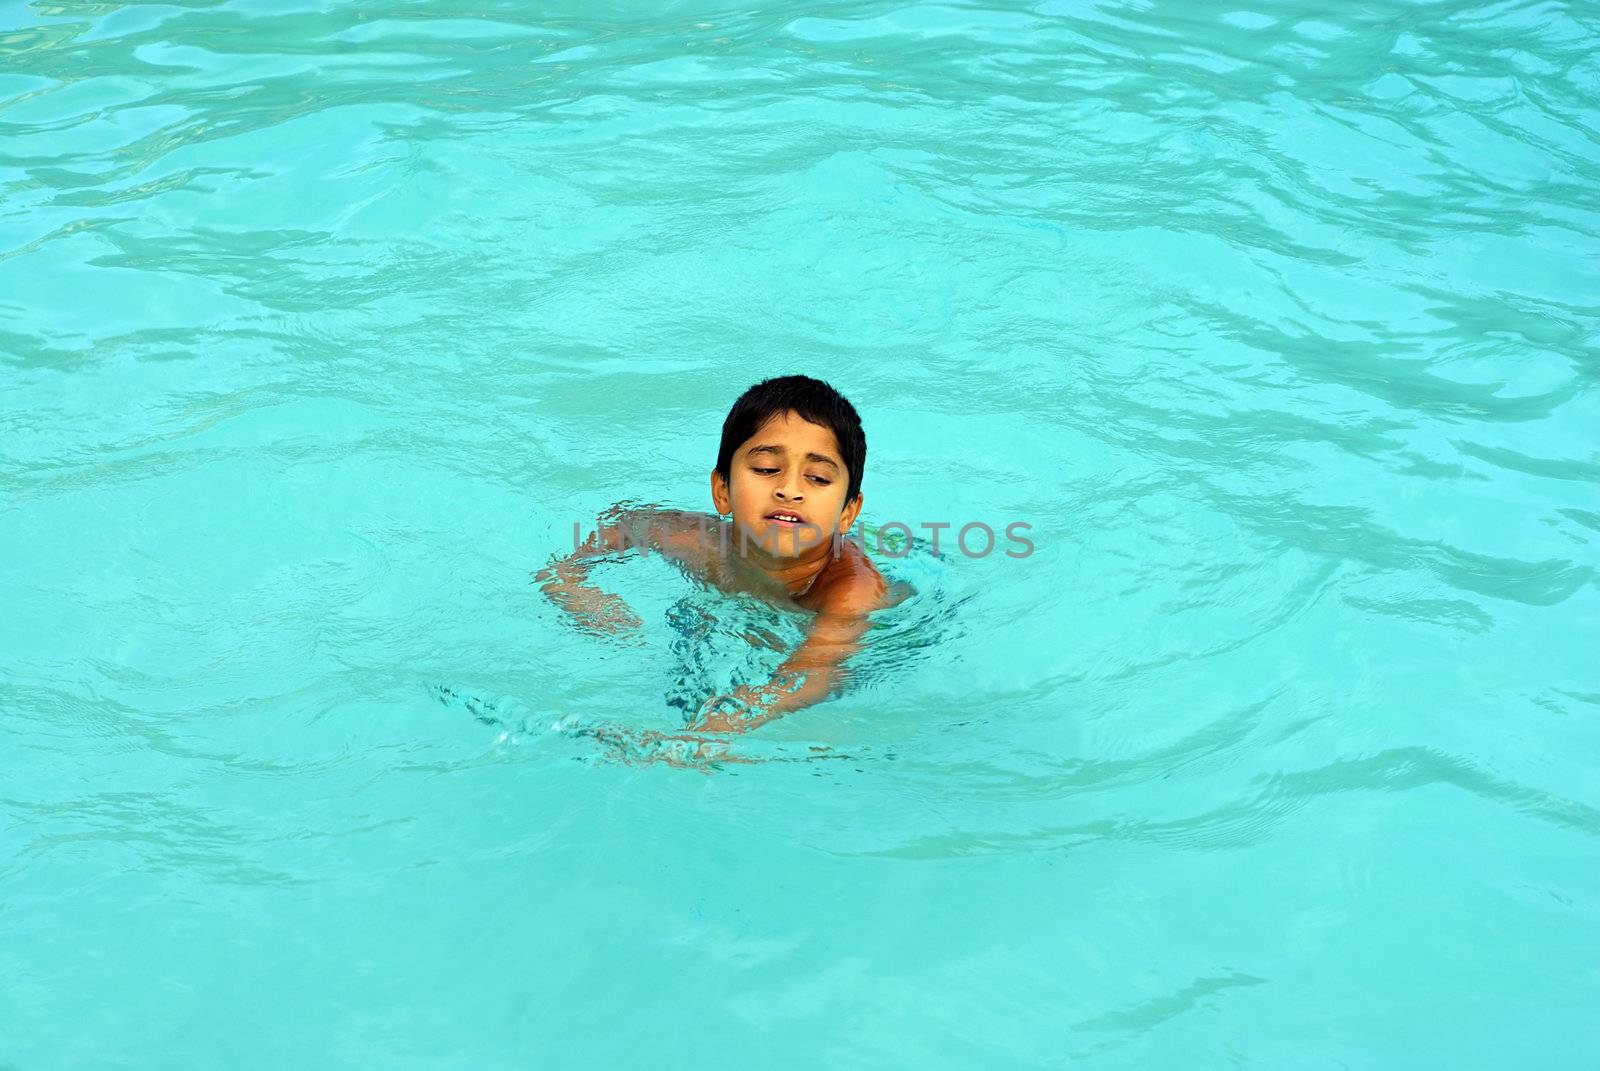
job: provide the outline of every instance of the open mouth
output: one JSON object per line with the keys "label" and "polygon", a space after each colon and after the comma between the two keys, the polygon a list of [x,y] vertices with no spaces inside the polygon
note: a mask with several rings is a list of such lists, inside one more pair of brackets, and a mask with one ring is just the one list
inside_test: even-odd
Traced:
{"label": "open mouth", "polygon": [[801,516],[791,511],[777,510],[766,515],[765,519],[785,526],[794,527],[805,523]]}

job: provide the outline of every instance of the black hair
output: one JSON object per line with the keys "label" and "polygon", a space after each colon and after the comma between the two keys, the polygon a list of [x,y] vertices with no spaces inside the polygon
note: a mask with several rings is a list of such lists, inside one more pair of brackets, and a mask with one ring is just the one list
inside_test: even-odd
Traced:
{"label": "black hair", "polygon": [[771,418],[792,411],[802,419],[831,429],[838,444],[849,479],[845,502],[851,502],[860,492],[866,453],[866,442],[859,415],[851,403],[829,384],[807,376],[791,375],[766,380],[750,387],[736,400],[724,422],[716,468],[725,481],[730,481],[733,453],[747,441]]}

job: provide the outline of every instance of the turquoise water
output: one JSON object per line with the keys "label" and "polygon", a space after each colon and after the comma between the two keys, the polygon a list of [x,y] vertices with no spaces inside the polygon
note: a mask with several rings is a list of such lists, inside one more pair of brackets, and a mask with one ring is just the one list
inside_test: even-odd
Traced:
{"label": "turquoise water", "polygon": [[[1591,1068],[1599,1061],[1600,635],[1600,10],[1591,4],[721,3],[58,3],[0,5],[0,1067],[598,1067]],[[919,589],[882,619],[845,696],[757,731],[721,763],[688,767],[607,752],[583,726],[672,727],[691,698],[777,660],[745,632],[793,642],[794,615],[698,593],[657,559],[604,567],[646,622],[634,640],[601,640],[571,628],[529,581],[583,519],[622,499],[710,509],[705,487],[726,405],[756,378],[799,370],[835,381],[866,418],[868,521],[1032,523],[1030,558],[915,555],[883,566]]]}

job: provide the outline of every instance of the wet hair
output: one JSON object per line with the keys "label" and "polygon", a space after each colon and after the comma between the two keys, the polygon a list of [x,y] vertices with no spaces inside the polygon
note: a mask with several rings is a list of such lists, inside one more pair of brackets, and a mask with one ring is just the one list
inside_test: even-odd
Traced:
{"label": "wet hair", "polygon": [[791,375],[765,380],[749,388],[736,400],[724,422],[716,468],[725,481],[731,481],[732,458],[736,450],[755,435],[768,420],[791,411],[804,420],[831,429],[839,448],[849,479],[845,502],[851,502],[860,492],[866,453],[866,442],[859,415],[851,403],[829,384],[807,376]]}

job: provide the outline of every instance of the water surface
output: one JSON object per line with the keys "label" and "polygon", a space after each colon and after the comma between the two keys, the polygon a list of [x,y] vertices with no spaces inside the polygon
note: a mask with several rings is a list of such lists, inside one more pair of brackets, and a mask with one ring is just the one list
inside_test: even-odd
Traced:
{"label": "water surface", "polygon": [[[0,978],[0,1067],[504,1067],[551,1066],[1590,1068],[1598,1060],[1599,601],[1600,13],[1580,3],[1246,3],[605,3],[59,3],[0,7]],[[906,560],[920,595],[885,618],[846,696],[761,730],[709,771],[613,761],[593,739],[550,724],[672,726],[686,697],[764,664],[734,633],[758,610],[704,597],[655,560],[606,567],[646,617],[635,640],[600,641],[566,624],[528,582],[581,519],[628,498],[702,509],[725,407],[751,381],[789,371],[829,378],[867,422],[866,520],[1032,523],[1033,556]],[[778,615],[754,624],[791,640],[804,624]]]}

